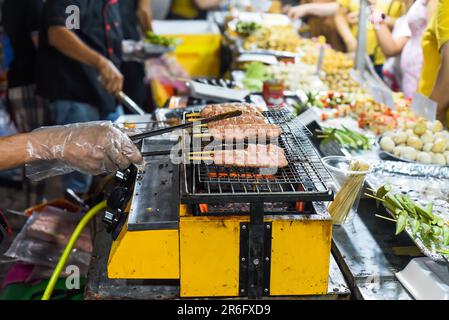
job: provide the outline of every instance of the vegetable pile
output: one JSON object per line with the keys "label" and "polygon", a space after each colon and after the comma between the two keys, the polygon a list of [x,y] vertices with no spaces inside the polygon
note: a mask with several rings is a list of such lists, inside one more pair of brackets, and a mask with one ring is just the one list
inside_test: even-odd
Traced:
{"label": "vegetable pile", "polygon": [[177,41],[175,38],[158,35],[150,31],[150,32],[147,33],[145,38],[145,42],[166,47],[174,47],[177,45]]}
{"label": "vegetable pile", "polygon": [[415,237],[420,239],[426,247],[438,253],[449,256],[449,222],[433,214],[433,204],[431,203],[424,208],[418,204],[409,197],[401,193],[393,194],[391,185],[388,184],[376,190],[375,195],[368,194],[366,195],[377,200],[378,207],[381,202],[389,212],[396,218],[392,219],[378,215],[375,216],[396,222],[396,235],[400,234],[406,229]]}
{"label": "vegetable pile", "polygon": [[243,85],[245,89],[257,92],[262,91],[264,81],[271,79],[275,79],[281,82],[285,85],[286,90],[296,91],[297,90],[310,90],[314,89],[318,90],[322,90],[326,89],[323,83],[318,76],[314,74],[315,67],[301,63],[280,63],[276,65],[267,66],[259,62],[251,62],[244,67],[245,73],[245,77],[243,81]]}
{"label": "vegetable pile", "polygon": [[244,70],[245,68],[245,76],[243,80],[243,87],[248,90],[256,92],[261,92],[263,88],[264,81],[270,78],[269,77],[266,66],[259,62],[252,62],[245,65]]}
{"label": "vegetable pile", "polygon": [[256,31],[262,28],[262,26],[258,23],[254,22],[250,22],[240,21],[236,24],[236,31],[238,35],[243,36],[245,37],[250,35]]}
{"label": "vegetable pile", "polygon": [[293,31],[290,26],[272,26],[268,27],[263,27],[244,39],[243,46],[245,50],[251,50],[255,49],[270,50],[292,52],[297,52],[300,47],[303,46],[304,42],[307,42],[307,39],[301,39],[297,33]]}
{"label": "vegetable pile", "polygon": [[331,141],[337,142],[340,146],[349,150],[372,150],[372,140],[364,135],[360,133],[350,130],[343,126],[343,129],[331,128],[325,128],[321,131],[317,130],[318,133],[320,133],[319,138],[324,138],[323,143],[328,143]]}

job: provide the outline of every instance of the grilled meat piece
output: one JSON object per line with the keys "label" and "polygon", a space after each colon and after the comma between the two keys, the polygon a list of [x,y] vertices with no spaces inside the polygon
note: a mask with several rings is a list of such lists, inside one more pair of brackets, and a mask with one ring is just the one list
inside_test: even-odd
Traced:
{"label": "grilled meat piece", "polygon": [[243,112],[241,116],[211,123],[208,124],[209,133],[213,136],[215,140],[241,140],[258,137],[262,138],[265,137],[268,139],[279,137],[282,132],[278,126],[271,124],[267,124],[265,118],[261,112],[261,108],[254,105],[241,103],[230,103],[226,104],[210,105],[204,108],[201,113],[201,117],[205,118],[232,111],[239,110]]}
{"label": "grilled meat piece", "polygon": [[211,128],[209,128],[209,132],[212,137],[216,140],[229,140],[233,141],[234,140],[239,141],[247,139],[254,139],[258,138],[261,142],[264,137],[268,140],[273,139],[277,139],[282,132],[281,128],[275,125],[271,124],[267,124],[245,124],[241,125],[237,124],[232,124],[224,126],[214,126]]}
{"label": "grilled meat piece", "polygon": [[238,110],[243,112],[242,116],[249,115],[254,117],[258,117],[264,119],[262,112],[262,108],[252,104],[242,103],[225,103],[221,104],[215,104],[209,105],[203,108],[201,112],[201,118],[207,118],[215,116],[221,114]]}
{"label": "grilled meat piece", "polygon": [[214,164],[222,166],[255,168],[282,168],[288,166],[288,162],[283,149],[275,145],[250,144],[246,149],[234,150],[218,150],[213,154]]}

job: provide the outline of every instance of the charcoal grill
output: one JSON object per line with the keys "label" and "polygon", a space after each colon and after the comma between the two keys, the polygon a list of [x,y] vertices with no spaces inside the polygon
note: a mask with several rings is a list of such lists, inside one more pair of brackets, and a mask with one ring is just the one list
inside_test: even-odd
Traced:
{"label": "charcoal grill", "polygon": [[[181,201],[186,204],[209,203],[207,204],[220,203],[280,202],[313,201],[333,201],[333,191],[327,187],[326,183],[331,181],[331,177],[324,167],[316,150],[309,139],[310,131],[296,118],[288,110],[275,108],[264,112],[268,123],[277,125],[282,128],[282,133],[278,140],[278,145],[283,148],[289,165],[284,168],[279,168],[275,174],[264,174],[263,170],[252,168],[241,168],[220,166],[203,162],[198,163],[187,161],[182,165]],[[183,121],[188,121],[190,113],[186,113]],[[186,147],[186,153],[191,152],[190,148]],[[201,133],[208,133],[205,127]]]}

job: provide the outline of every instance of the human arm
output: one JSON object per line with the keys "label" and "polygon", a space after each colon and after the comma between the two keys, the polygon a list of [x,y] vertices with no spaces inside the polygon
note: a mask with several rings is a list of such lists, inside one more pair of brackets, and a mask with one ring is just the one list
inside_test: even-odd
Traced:
{"label": "human arm", "polygon": [[335,20],[336,27],[339,34],[343,40],[347,48],[348,52],[354,52],[357,48],[357,41],[352,32],[346,17],[347,15],[347,10],[344,8],[340,7],[337,12],[334,18]]}
{"label": "human arm", "polygon": [[449,96],[448,92],[449,84],[449,41],[446,42],[442,47],[440,51],[441,61],[437,76],[434,87],[430,96],[430,99],[436,102],[438,106],[437,113],[437,119],[444,123],[447,125],[446,120],[446,114],[449,108]]}
{"label": "human arm", "polygon": [[369,5],[370,5],[372,9],[371,10],[372,12],[376,12],[378,14],[383,14],[384,16],[384,22],[388,27],[391,31],[393,29],[397,20],[397,18],[387,15],[387,13],[385,12],[380,12],[380,11],[376,9],[377,0],[367,0],[368,4]]}
{"label": "human arm", "polygon": [[[138,150],[127,136],[109,122],[92,122],[63,126],[42,128],[34,132],[0,138],[0,161],[0,170],[10,169],[39,161],[59,161],[66,167],[90,174],[98,174],[114,172],[120,169],[126,169],[131,163],[140,164],[143,160]],[[59,168],[54,171],[58,172]]]}
{"label": "human arm", "polygon": [[406,20],[403,19],[398,21],[395,27],[395,36],[385,22],[379,22],[374,24],[374,29],[379,46],[386,57],[391,57],[396,56],[400,54],[410,38],[411,33]]}
{"label": "human arm", "polygon": [[139,0],[137,8],[137,12],[136,12],[140,28],[141,28],[142,33],[146,34],[147,32],[152,31],[152,19],[151,4],[151,0]]}
{"label": "human arm", "polygon": [[123,76],[114,65],[111,61],[101,55],[87,45],[73,32],[62,26],[50,26],[48,29],[48,34],[49,44],[54,47],[63,54],[68,57],[97,69],[100,74],[103,87],[110,93],[117,95],[123,89]]}
{"label": "human arm", "polygon": [[334,15],[337,11],[339,6],[337,2],[331,2],[329,3],[311,3],[303,4],[289,8],[287,15],[292,19],[299,19],[306,16],[312,15],[314,16],[325,17]]}
{"label": "human arm", "polygon": [[207,10],[216,8],[224,1],[220,0],[194,0],[195,5],[200,9],[203,10]]}
{"label": "human arm", "polygon": [[427,0],[425,2],[427,9],[427,21],[430,21],[432,19],[433,15],[435,12],[438,2],[437,0]]}

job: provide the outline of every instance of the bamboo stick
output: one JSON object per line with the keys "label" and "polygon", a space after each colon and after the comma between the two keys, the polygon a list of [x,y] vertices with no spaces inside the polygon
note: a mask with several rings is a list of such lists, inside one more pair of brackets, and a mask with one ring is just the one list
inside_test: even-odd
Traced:
{"label": "bamboo stick", "polygon": [[[333,202],[329,206],[328,210],[333,219],[334,223],[339,224],[343,223],[345,221],[353,206],[362,187],[365,180],[366,174],[360,174],[354,173],[348,175],[340,190],[337,194]],[[354,172],[360,171],[360,172],[369,170],[369,165],[365,163],[359,161],[355,161],[350,163],[348,170]]]}
{"label": "bamboo stick", "polygon": [[212,157],[189,157],[189,160],[192,161],[212,161],[215,159]]}

